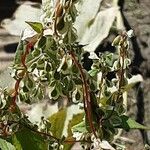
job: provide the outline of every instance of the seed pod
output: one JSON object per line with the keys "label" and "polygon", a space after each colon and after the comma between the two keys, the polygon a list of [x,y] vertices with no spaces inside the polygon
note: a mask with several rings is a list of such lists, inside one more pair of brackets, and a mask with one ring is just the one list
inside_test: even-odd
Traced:
{"label": "seed pod", "polygon": [[113,40],[112,45],[113,46],[119,46],[120,40],[121,40],[121,36],[120,35],[118,36]]}
{"label": "seed pod", "polygon": [[63,8],[62,4],[59,3],[56,8],[55,14],[56,12],[56,17],[61,17],[63,13]]}

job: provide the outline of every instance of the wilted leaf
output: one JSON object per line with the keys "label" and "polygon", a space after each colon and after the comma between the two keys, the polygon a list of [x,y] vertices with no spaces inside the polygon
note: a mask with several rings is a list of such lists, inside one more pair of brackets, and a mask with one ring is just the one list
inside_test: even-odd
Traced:
{"label": "wilted leaf", "polygon": [[[81,8],[79,8],[80,12],[76,20],[75,25],[76,30],[77,28],[78,41],[83,45],[88,45],[84,47],[84,49],[85,51],[94,52],[97,47],[101,42],[102,40],[108,36],[110,29],[114,21],[118,11],[118,7],[112,7],[99,12],[98,11],[99,6],[97,4],[101,2],[90,0],[82,2],[83,3]],[[92,18],[92,23],[89,27],[88,25],[89,21],[90,23]],[[94,17],[94,21],[93,19]]]}
{"label": "wilted leaf", "polygon": [[102,0],[81,0],[77,5],[77,10],[79,14],[78,15],[76,18],[75,25],[75,27],[77,30],[78,37],[79,41],[82,39],[87,29],[89,21],[90,23],[92,18],[93,21],[93,19],[97,13]]}

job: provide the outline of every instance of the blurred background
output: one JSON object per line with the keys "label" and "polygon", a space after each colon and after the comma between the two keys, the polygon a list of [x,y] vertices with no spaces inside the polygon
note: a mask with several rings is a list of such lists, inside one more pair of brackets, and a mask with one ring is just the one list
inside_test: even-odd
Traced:
{"label": "blurred background", "polygon": [[[138,122],[145,125],[150,126],[150,65],[150,0],[121,0],[117,2],[123,19],[124,26],[126,30],[133,28],[135,35],[131,40],[133,60],[132,59],[131,72],[133,74],[140,74],[144,78],[143,82],[137,84],[134,89],[129,92],[128,101],[128,113],[131,117],[135,118]],[[22,30],[27,26],[24,21],[39,21],[41,12],[41,0],[32,0],[28,1],[24,0],[0,0],[0,74],[10,65],[13,60],[15,52],[19,39]],[[129,132],[125,132],[122,134],[132,140],[127,143],[128,150],[142,150],[145,143],[150,144],[150,132],[135,130]],[[98,51],[104,51],[105,49],[109,49],[113,52],[113,47],[111,47],[111,42],[114,37],[108,34],[108,37],[104,39],[98,47]],[[104,0],[109,7],[110,0]]]}

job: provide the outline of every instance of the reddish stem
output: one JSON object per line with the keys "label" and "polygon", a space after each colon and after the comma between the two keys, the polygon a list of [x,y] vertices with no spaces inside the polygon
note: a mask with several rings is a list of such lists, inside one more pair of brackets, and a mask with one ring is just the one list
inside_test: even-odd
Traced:
{"label": "reddish stem", "polygon": [[84,101],[84,107],[85,111],[90,127],[91,130],[96,138],[97,138],[96,131],[95,127],[94,126],[92,117],[91,113],[92,111],[91,104],[91,100],[89,92],[89,86],[86,80],[84,73],[82,69],[82,67],[80,63],[78,63],[77,58],[76,60],[75,55],[73,51],[71,51],[70,54],[72,58],[72,59],[74,62],[76,66],[79,70],[81,75],[81,78],[83,82],[83,87],[84,91],[83,89]]}
{"label": "reddish stem", "polygon": [[[15,87],[15,93],[13,98],[11,107],[10,108],[11,110],[15,110],[14,109],[16,105],[16,99],[18,95],[19,86],[22,79],[23,78],[20,78],[16,80]],[[21,62],[23,66],[25,69],[26,71],[27,69],[27,67],[25,63],[27,55],[29,54],[31,47],[32,49],[33,44],[32,43],[28,43],[26,47],[25,53],[21,56]]]}

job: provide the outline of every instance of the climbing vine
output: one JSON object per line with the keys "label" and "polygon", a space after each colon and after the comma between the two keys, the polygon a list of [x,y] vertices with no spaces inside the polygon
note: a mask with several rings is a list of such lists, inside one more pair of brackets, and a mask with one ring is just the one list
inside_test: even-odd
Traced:
{"label": "climbing vine", "polygon": [[[131,35],[131,31],[127,32],[123,32],[112,41],[112,45],[117,49],[115,54],[109,52],[96,54],[92,51],[89,57],[93,62],[89,71],[85,70],[83,66],[84,45],[81,45],[78,39],[77,30],[74,26],[74,22],[76,21],[77,11],[76,6],[80,2],[77,0],[65,0],[63,1],[58,1],[51,9],[47,20],[42,21],[45,23],[35,22],[26,22],[31,27],[24,31],[17,49],[14,61],[11,67],[11,76],[15,79],[15,83],[13,89],[0,89],[1,96],[0,97],[0,148],[4,149],[7,147],[18,150],[23,149],[41,150],[46,149],[62,149],[69,150],[75,144],[79,142],[83,149],[114,149],[119,146],[112,142],[114,138],[120,128],[127,130],[134,128],[147,129],[147,127],[139,124],[124,114],[126,111],[124,105],[124,94],[133,86],[129,82],[129,78],[128,69],[131,62],[129,56],[129,39]],[[55,102],[60,101],[67,101],[65,106],[60,107],[59,111],[48,118],[42,117],[40,124],[35,124],[29,120],[28,116],[20,110],[19,102],[31,104],[35,102],[40,101],[46,98],[48,95],[49,99]],[[69,120],[67,127],[67,135],[62,134],[65,123],[67,109],[71,105],[76,105],[79,107],[80,111]],[[108,73],[114,73],[115,75],[113,79],[108,78]]]}

